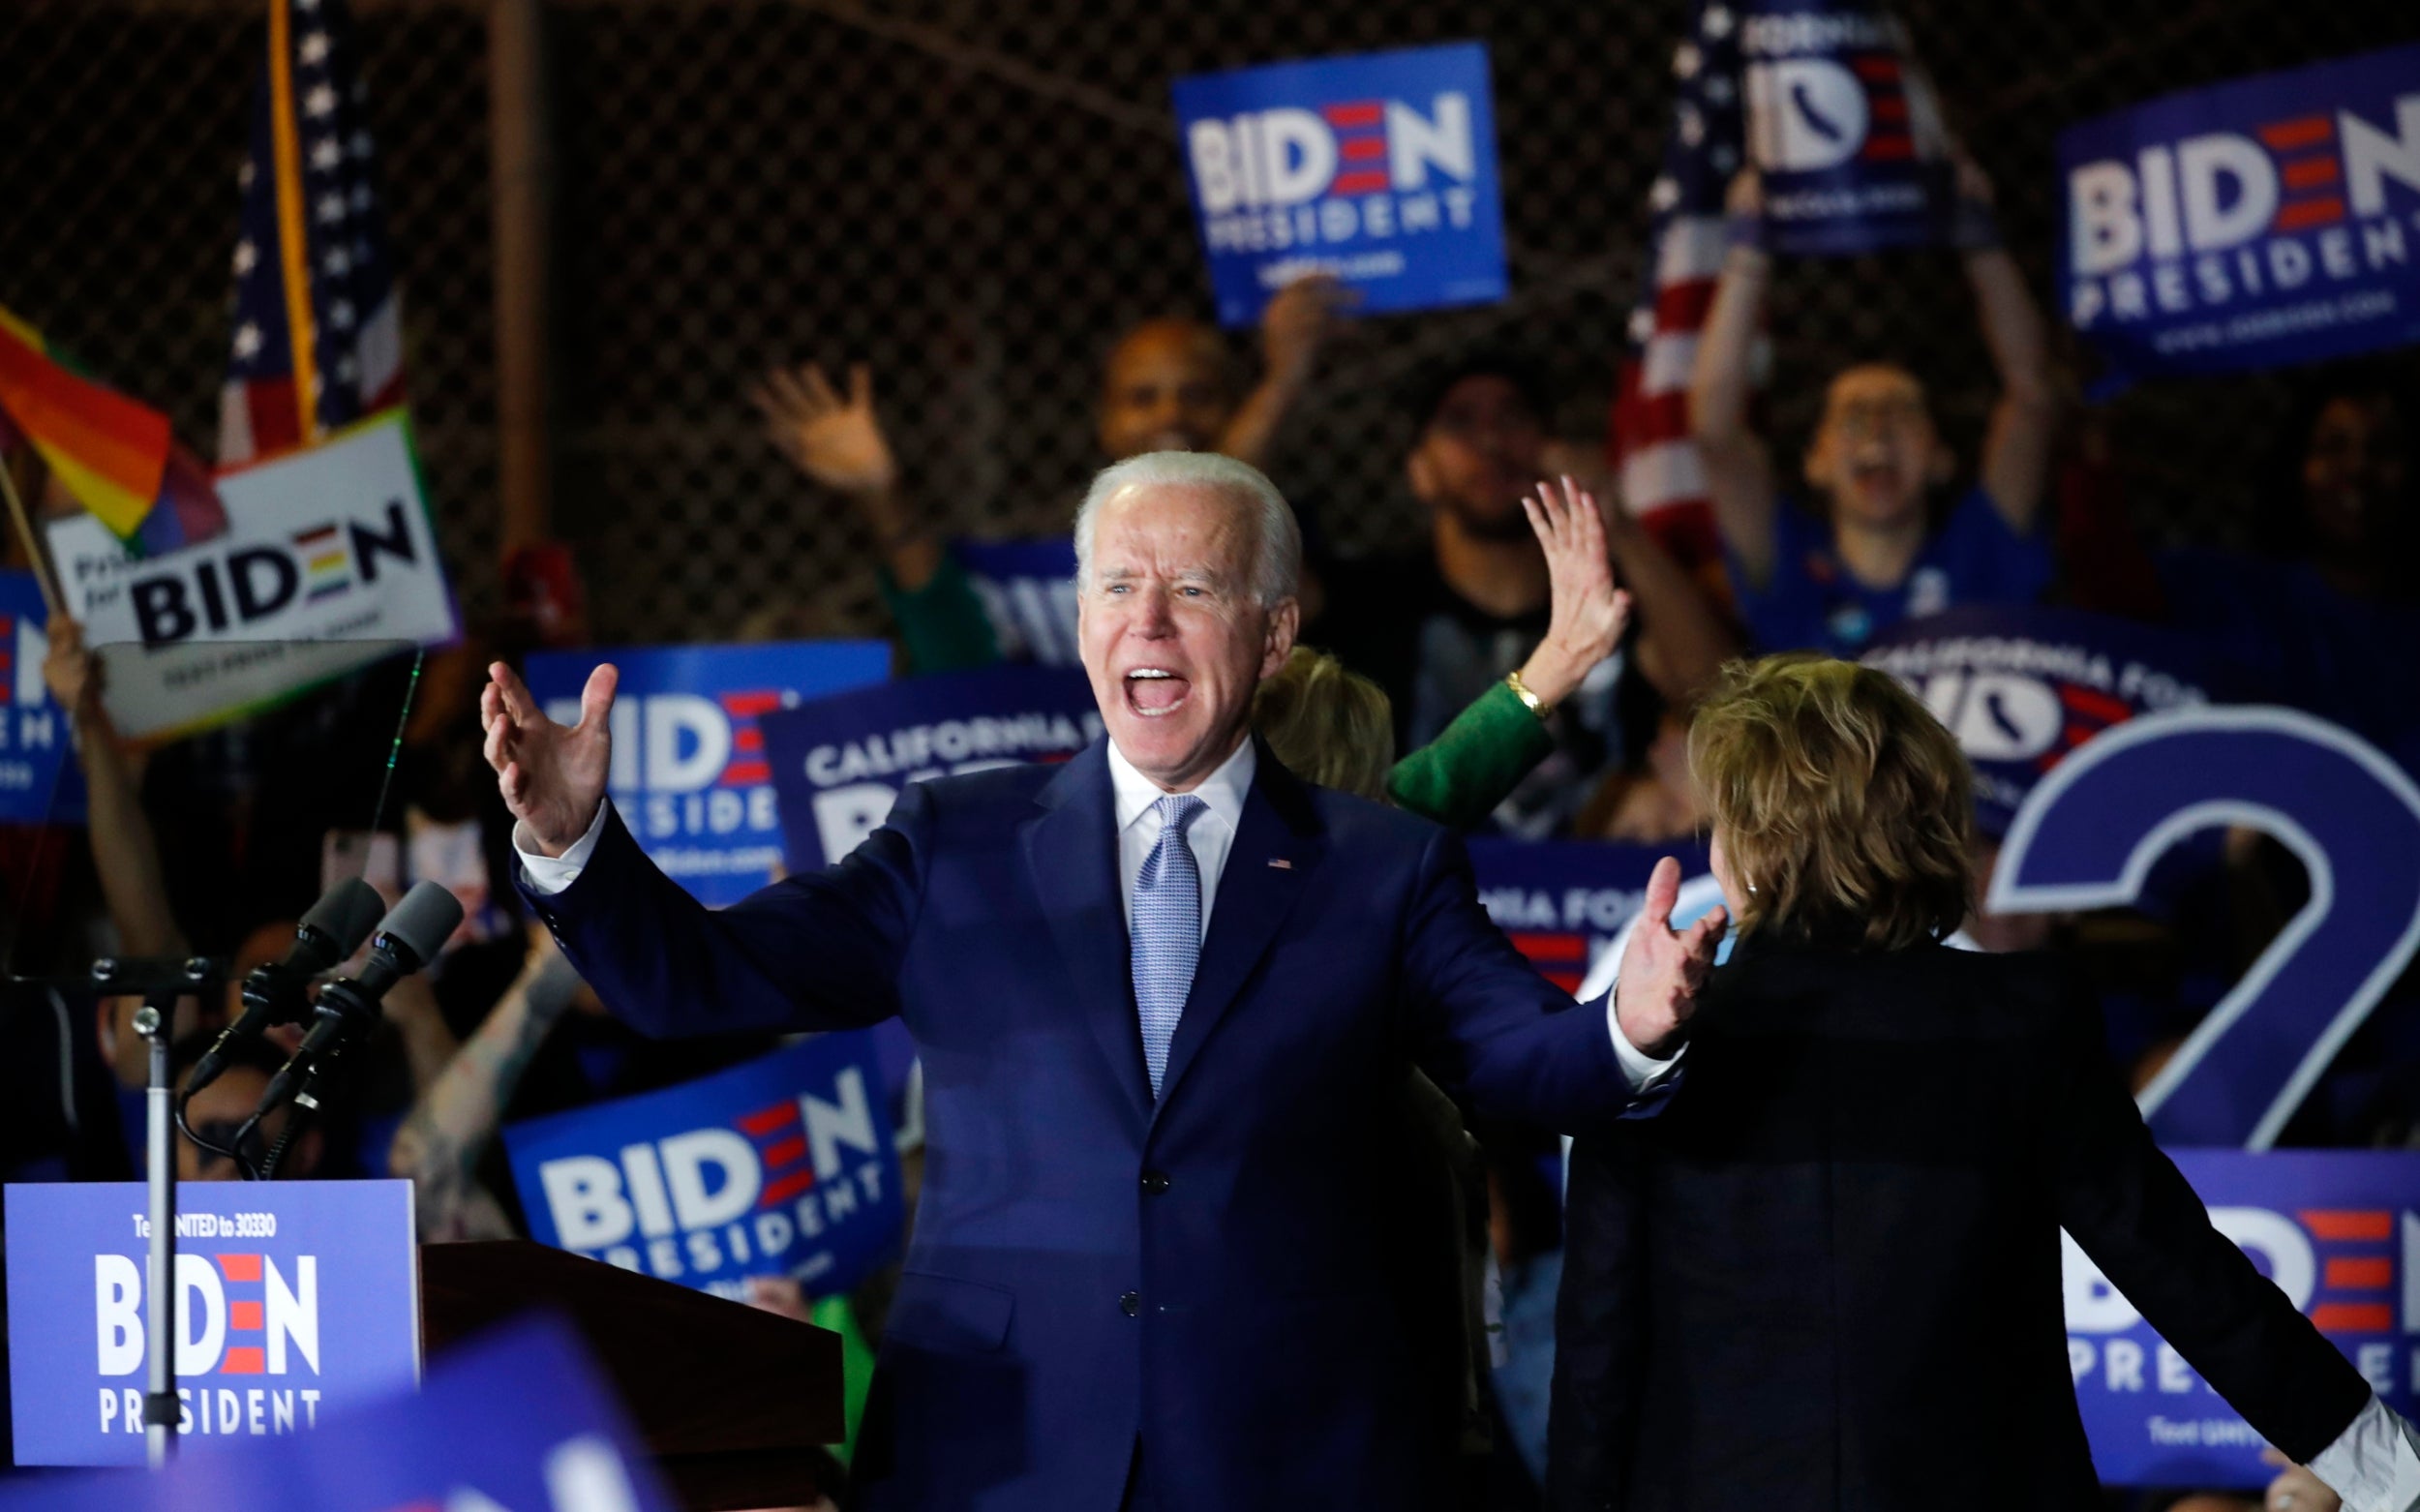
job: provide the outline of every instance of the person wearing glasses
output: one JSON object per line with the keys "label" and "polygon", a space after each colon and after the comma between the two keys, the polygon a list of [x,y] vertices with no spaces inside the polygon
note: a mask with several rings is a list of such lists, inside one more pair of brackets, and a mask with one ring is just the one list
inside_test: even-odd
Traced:
{"label": "person wearing glasses", "polygon": [[1735,604],[1757,650],[1816,649],[1850,657],[1894,623],[1968,603],[2034,601],[2051,582],[2054,558],[2039,523],[2055,421],[2041,316],[1992,221],[1988,183],[1970,162],[1961,164],[1951,238],[1959,251],[1999,383],[1975,482],[1961,495],[1949,492],[1957,461],[1936,428],[1924,384],[1910,369],[1891,361],[1860,362],[1833,376],[1802,469],[1811,508],[1786,498],[1771,450],[1748,424],[1748,401],[1772,268],[1756,172],[1743,169],[1727,199],[1731,242],[1698,348],[1689,418],[1721,533]]}

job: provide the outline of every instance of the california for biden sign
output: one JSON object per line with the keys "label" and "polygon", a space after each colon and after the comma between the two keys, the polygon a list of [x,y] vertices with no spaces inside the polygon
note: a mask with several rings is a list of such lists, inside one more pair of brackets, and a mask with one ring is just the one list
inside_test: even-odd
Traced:
{"label": "california for biden sign", "polygon": [[1173,95],[1195,203],[1224,324],[1251,324],[1277,289],[1305,275],[1328,274],[1360,290],[1364,310],[1395,312],[1499,300],[1507,290],[1487,50],[1470,43],[1198,75],[1175,81]]}
{"label": "california for biden sign", "polygon": [[2068,216],[2061,270],[2069,319],[2122,370],[2134,374],[2206,372],[2278,365],[2386,347],[2420,339],[2420,44],[2167,96],[2064,131],[2058,145]]}

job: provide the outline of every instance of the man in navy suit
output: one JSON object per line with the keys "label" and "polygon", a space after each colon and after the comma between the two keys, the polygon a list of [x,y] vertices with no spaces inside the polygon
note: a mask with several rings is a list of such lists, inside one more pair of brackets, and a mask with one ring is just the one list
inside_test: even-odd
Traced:
{"label": "man in navy suit", "polygon": [[[576,965],[620,1015],[650,1034],[840,1028],[903,1015],[923,1062],[928,1153],[921,1211],[884,1339],[858,1461],[870,1508],[1049,1509],[1411,1508],[1440,1499],[1445,1444],[1424,1441],[1382,1257],[1377,1169],[1394,1160],[1395,1097],[1411,1061],[1485,1113],[1572,1130],[1651,1107],[1722,922],[1645,930],[1611,1002],[1576,1007],[1525,962],[1481,910],[1463,846],[1435,824],[1296,780],[1249,737],[1251,698],[1294,643],[1300,537],[1286,503],[1257,470],[1222,456],[1159,452],[1118,464],[1098,478],[1077,517],[1080,646],[1107,736],[1063,766],[995,770],[910,786],[884,826],[839,864],[709,912],[650,863],[604,800],[614,669],[596,670],[575,727],[553,724],[500,663],[482,698],[488,755],[517,824],[525,889]],[[1655,894],[1667,912],[1679,868],[1666,862]]]}

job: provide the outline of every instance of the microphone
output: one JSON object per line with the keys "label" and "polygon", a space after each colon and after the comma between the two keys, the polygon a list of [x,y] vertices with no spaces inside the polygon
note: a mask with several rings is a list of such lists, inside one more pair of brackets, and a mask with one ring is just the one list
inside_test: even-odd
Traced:
{"label": "microphone", "polygon": [[212,1083],[223,1072],[230,1046],[239,1039],[258,1034],[270,1025],[302,1021],[309,1012],[303,989],[310,979],[348,958],[369,935],[384,904],[375,888],[358,878],[348,878],[329,890],[300,920],[293,942],[283,960],[258,966],[247,976],[241,990],[242,1012],[237,1020],[223,1031],[197,1065],[187,1084],[187,1097]]}
{"label": "microphone", "polygon": [[343,1052],[344,1045],[374,1027],[379,1016],[378,1001],[399,982],[432,961],[465,917],[460,900],[442,884],[423,880],[380,922],[372,940],[370,959],[357,977],[338,978],[321,986],[314,1015],[316,1021],[293,1056],[272,1080],[253,1117],[254,1123],[294,1097],[308,1078]]}

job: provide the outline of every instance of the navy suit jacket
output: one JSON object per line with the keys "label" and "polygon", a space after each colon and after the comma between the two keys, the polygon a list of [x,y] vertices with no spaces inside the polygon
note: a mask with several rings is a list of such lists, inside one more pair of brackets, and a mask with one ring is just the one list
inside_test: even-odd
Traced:
{"label": "navy suit jacket", "polygon": [[647,861],[617,818],[570,888],[530,899],[606,1004],[649,1034],[841,1028],[902,1014],[922,1055],[928,1152],[920,1211],[882,1345],[857,1462],[871,1508],[1117,1509],[1138,1436],[1162,1508],[1418,1507],[1440,1497],[1445,1444],[1427,1441],[1382,1258],[1381,1166],[1399,1162],[1397,1098],[1409,1061],[1487,1113],[1569,1130],[1636,1112],[1600,1004],[1578,1008],[1527,963],[1482,911],[1462,843],[1429,821],[1301,782],[1262,749],[1157,1102],[1149,1089],[1131,983],[1106,749],[1099,742],[1061,767],[1005,768],[909,786],[885,825],[834,868],[786,880],[720,912],[704,909]]}

